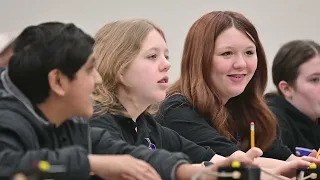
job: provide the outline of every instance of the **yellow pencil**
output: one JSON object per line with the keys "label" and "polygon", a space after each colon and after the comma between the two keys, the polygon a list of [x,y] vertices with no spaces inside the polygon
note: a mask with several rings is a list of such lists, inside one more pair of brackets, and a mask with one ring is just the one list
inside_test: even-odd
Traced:
{"label": "yellow pencil", "polygon": [[316,158],[318,158],[320,154],[320,148],[319,148],[317,153]]}
{"label": "yellow pencil", "polygon": [[251,144],[251,148],[255,147],[255,127],[254,122],[251,122],[250,127],[250,135],[251,139],[250,137]]}

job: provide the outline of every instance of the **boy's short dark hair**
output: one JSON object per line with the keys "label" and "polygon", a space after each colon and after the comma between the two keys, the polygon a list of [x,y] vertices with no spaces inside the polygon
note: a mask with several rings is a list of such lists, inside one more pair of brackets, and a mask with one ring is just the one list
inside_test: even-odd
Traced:
{"label": "boy's short dark hair", "polygon": [[79,69],[85,64],[92,52],[94,43],[94,39],[73,24],[68,24],[57,22],[47,22],[34,26],[30,26],[23,30],[13,43],[14,53],[8,65],[9,76],[12,81],[20,90],[32,103],[37,104],[44,102],[49,95],[50,89],[48,78],[49,72],[55,69],[59,70],[71,80],[72,80]]}

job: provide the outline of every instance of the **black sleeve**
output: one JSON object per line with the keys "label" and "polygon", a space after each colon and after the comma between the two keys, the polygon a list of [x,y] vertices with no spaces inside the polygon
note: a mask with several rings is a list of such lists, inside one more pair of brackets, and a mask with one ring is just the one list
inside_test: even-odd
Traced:
{"label": "black sleeve", "polygon": [[109,116],[100,115],[95,117],[90,120],[90,126],[93,127],[101,128],[102,129],[107,130],[110,135],[111,135],[112,139],[119,140],[123,140],[121,135],[119,131],[119,127],[115,123],[114,119],[108,119],[111,117]]}
{"label": "black sleeve", "polygon": [[275,115],[278,122],[279,128],[279,133],[283,144],[287,146],[290,149],[291,153],[295,154],[295,152],[296,142],[294,137],[295,137],[291,126],[288,122],[288,118],[286,114],[280,109],[274,107],[270,107],[271,110],[274,114]]}
{"label": "black sleeve", "polygon": [[182,152],[189,156],[193,163],[200,163],[204,161],[210,161],[211,159],[215,154],[215,153],[211,148],[207,147],[203,147],[189,140],[188,140],[181,136],[176,132],[172,130],[165,127],[163,127],[159,125],[159,127],[161,134],[162,140],[162,144],[166,146],[166,149],[172,152]]}
{"label": "black sleeve", "polygon": [[[17,134],[13,131],[9,129],[0,128],[0,174],[1,178],[8,179],[13,173],[20,172],[29,172],[34,171],[33,163],[41,160],[46,161],[53,165],[61,165],[66,168],[66,172],[58,175],[62,179],[78,179],[84,180],[89,179],[90,167],[89,162],[87,156],[87,151],[80,147],[75,146],[54,150],[44,149],[29,151],[25,151],[22,145],[19,141]],[[25,134],[27,132],[18,132],[21,134]]]}
{"label": "black sleeve", "polygon": [[93,154],[128,154],[134,157],[145,161],[151,164],[152,167],[155,168],[162,178],[163,179],[175,179],[175,175],[176,169],[180,164],[189,163],[190,161],[188,157],[182,153],[172,153],[162,149],[158,149],[154,151],[150,150],[144,145],[136,146],[130,145],[124,141],[123,141],[118,138],[114,139],[113,135],[110,134],[107,130],[97,127],[92,127],[91,132],[93,148]]}
{"label": "black sleeve", "polygon": [[281,139],[280,133],[280,129],[278,125],[277,131],[277,135],[273,143],[270,148],[269,148],[263,153],[263,157],[277,159],[285,161],[292,155],[292,153],[289,148],[285,145],[283,143]]}
{"label": "black sleeve", "polygon": [[236,151],[239,150],[236,144],[230,141],[221,135],[212,127],[208,123],[205,118],[198,113],[190,106],[186,104],[181,104],[181,103],[177,105],[173,104],[167,104],[163,103],[162,107],[166,106],[168,109],[161,110],[159,115],[157,117],[159,121],[162,125],[167,127],[175,131],[185,138],[194,142],[201,146],[207,146],[209,147],[218,154],[224,156],[229,156]]}

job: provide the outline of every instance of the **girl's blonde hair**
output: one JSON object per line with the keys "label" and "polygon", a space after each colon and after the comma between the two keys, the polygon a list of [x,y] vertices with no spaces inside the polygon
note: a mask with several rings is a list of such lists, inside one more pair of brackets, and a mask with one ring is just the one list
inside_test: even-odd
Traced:
{"label": "girl's blonde hair", "polygon": [[100,74],[102,78],[102,84],[97,87],[94,93],[94,98],[97,103],[96,109],[96,113],[107,113],[127,115],[126,111],[117,99],[116,96],[116,89],[121,82],[118,76],[123,73],[138,54],[141,48],[142,43],[151,30],[157,30],[165,40],[163,31],[153,23],[145,19],[129,19],[127,20],[121,20],[109,23],[103,26],[96,34],[94,38],[95,40],[94,51],[97,63],[97,70]]}

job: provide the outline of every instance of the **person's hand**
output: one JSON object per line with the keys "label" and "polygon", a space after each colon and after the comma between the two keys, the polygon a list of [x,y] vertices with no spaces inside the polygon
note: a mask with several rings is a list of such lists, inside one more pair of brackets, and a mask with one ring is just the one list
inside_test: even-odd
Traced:
{"label": "person's hand", "polygon": [[[283,176],[288,178],[292,178],[296,176],[296,169],[301,168],[307,168],[309,167],[311,163],[303,160],[292,160],[274,168],[269,170],[265,170],[275,175],[278,175]],[[265,172],[261,172],[262,174]],[[268,179],[273,179],[271,178],[270,178]]]}
{"label": "person's hand", "polygon": [[[255,147],[250,149],[245,153],[241,151],[237,151],[234,153],[230,155],[232,156],[228,157],[234,160],[236,160],[246,164],[254,164],[254,159],[259,157],[262,156],[263,152],[260,148]],[[237,160],[238,159],[240,160]]]}
{"label": "person's hand", "polygon": [[223,160],[220,160],[216,162],[214,162],[215,165],[222,166],[229,165],[234,161],[238,161],[245,164],[254,164],[254,159],[261,156],[263,153],[261,149],[255,147],[253,148],[252,148],[245,153],[241,151],[237,151],[230,155],[230,156]]}
{"label": "person's hand", "polygon": [[101,178],[108,179],[117,179],[138,180],[160,180],[161,178],[151,165],[141,160],[135,158],[129,155],[89,155],[89,159],[92,172],[96,175],[100,176]]}
{"label": "person's hand", "polygon": [[312,150],[312,151],[308,156],[296,157],[301,159],[303,159],[301,160],[307,161],[311,163],[316,163],[314,164],[320,165],[320,159],[317,158],[317,152],[316,150]]}
{"label": "person's hand", "polygon": [[289,158],[287,161],[288,162],[294,160],[302,160],[307,161],[311,163],[316,163],[314,164],[320,165],[320,159],[316,158],[317,154],[317,151],[316,150],[312,150],[310,154],[307,156],[298,157],[294,155],[293,155],[290,157]]}
{"label": "person's hand", "polygon": [[216,178],[215,176],[211,175],[205,175],[206,173],[210,174],[211,173],[215,173],[217,172],[219,167],[230,166],[235,161],[237,161],[244,164],[254,164],[254,159],[261,156],[263,153],[261,149],[257,148],[252,148],[245,153],[241,151],[237,151],[225,159],[224,160],[220,160],[209,166],[205,168],[199,173],[201,173],[205,174],[198,179],[205,180],[215,180]]}

